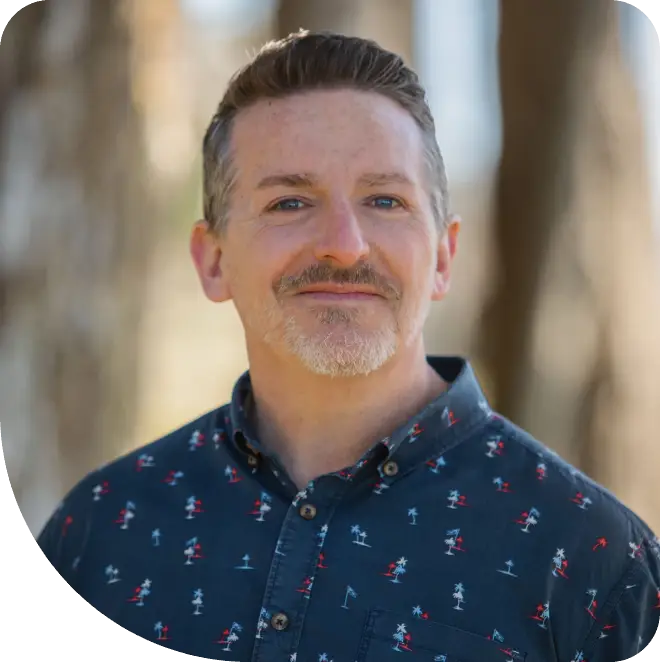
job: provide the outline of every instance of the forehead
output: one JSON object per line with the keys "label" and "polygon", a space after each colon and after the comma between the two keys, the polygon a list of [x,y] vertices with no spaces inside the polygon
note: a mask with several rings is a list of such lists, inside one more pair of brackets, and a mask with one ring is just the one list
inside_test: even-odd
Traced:
{"label": "forehead", "polygon": [[352,90],[330,90],[309,92],[274,100],[262,100],[239,113],[236,119],[232,136],[233,152],[240,180],[252,183],[276,171],[313,173],[320,177],[339,177],[346,180],[354,179],[364,172],[400,171],[413,180],[421,178],[423,145],[421,131],[410,114],[395,102],[377,93]]}

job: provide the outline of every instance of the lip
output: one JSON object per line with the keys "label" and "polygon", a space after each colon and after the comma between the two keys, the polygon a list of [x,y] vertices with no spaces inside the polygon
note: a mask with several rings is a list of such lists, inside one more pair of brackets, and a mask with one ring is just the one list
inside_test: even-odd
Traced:
{"label": "lip", "polygon": [[304,295],[308,297],[317,299],[340,300],[365,300],[383,297],[373,289],[366,287],[346,286],[331,284],[325,284],[321,285],[313,285],[305,288],[298,293],[297,296]]}
{"label": "lip", "polygon": [[340,292],[315,290],[313,291],[305,291],[298,294],[297,296],[302,296],[320,300],[344,301],[351,300],[371,300],[382,297],[374,293],[359,291],[346,291]]}

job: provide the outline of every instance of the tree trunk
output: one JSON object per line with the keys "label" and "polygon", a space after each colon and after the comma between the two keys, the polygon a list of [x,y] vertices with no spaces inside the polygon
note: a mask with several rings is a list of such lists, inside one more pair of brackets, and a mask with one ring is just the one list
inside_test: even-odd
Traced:
{"label": "tree trunk", "polygon": [[283,37],[301,28],[317,31],[326,30],[374,39],[383,47],[399,54],[408,62],[412,62],[412,0],[334,0],[330,3],[326,0],[280,0],[277,21],[278,36]]}
{"label": "tree trunk", "polygon": [[150,240],[148,206],[143,186],[142,125],[132,99],[132,41],[124,2],[117,0],[70,0],[30,4],[14,17],[4,33],[0,50],[0,189],[4,192],[0,220],[0,394],[4,446],[9,476],[23,514],[34,533],[40,528],[58,499],[89,470],[113,455],[113,448],[132,432],[135,412],[135,372],[144,269]]}
{"label": "tree trunk", "polygon": [[482,320],[482,349],[487,381],[493,384],[492,397],[500,410],[615,492],[625,502],[651,521],[660,521],[660,502],[650,470],[660,459],[652,444],[660,425],[657,402],[660,393],[658,285],[653,269],[653,236],[642,127],[632,84],[619,50],[617,5],[607,0],[555,0],[536,3],[532,9],[525,0],[501,1],[500,56],[504,141],[497,185],[495,227],[495,261],[499,276]]}

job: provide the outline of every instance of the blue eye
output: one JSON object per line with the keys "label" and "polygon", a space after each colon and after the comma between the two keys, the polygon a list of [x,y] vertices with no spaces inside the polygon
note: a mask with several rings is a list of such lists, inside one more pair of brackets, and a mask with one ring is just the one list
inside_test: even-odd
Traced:
{"label": "blue eye", "polygon": [[304,202],[298,199],[294,198],[288,198],[279,201],[270,207],[270,211],[296,211],[301,209],[305,206]]}
{"label": "blue eye", "polygon": [[388,196],[378,196],[371,199],[370,202],[371,206],[380,209],[388,210],[397,208],[402,206],[402,203],[396,198]]}

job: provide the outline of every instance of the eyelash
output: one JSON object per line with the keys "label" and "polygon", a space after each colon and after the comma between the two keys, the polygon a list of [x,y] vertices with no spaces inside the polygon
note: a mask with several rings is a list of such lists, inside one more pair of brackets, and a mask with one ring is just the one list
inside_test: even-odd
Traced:
{"label": "eyelash", "polygon": [[[406,207],[405,203],[399,198],[395,196],[384,195],[372,196],[366,201],[370,204],[378,200],[388,200],[396,203],[391,207],[379,207],[374,204],[373,208],[380,209],[392,210]],[[276,202],[268,208],[268,212],[280,212],[299,211],[304,207],[290,208],[282,208],[278,206],[284,203],[295,202],[299,202],[305,205],[308,204],[298,198],[293,197],[291,198],[285,198]]]}

